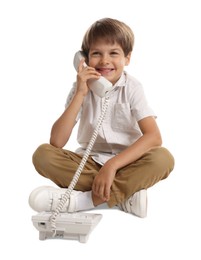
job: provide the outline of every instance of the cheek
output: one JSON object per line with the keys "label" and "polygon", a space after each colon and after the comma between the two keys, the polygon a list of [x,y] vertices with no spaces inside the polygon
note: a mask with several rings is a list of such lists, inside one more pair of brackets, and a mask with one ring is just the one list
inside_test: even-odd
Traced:
{"label": "cheek", "polygon": [[123,60],[123,59],[119,61],[118,66],[118,67],[122,69],[125,65],[126,65],[125,60]]}
{"label": "cheek", "polygon": [[89,60],[88,65],[89,66],[95,68],[96,64],[94,62],[90,62]]}
{"label": "cheek", "polygon": [[124,57],[122,57],[121,62],[121,66],[123,66],[123,67],[128,65],[129,64],[129,60],[131,60],[127,57],[122,58]]}
{"label": "cheek", "polygon": [[97,61],[94,59],[88,59],[88,66],[93,67],[95,67],[97,65]]}

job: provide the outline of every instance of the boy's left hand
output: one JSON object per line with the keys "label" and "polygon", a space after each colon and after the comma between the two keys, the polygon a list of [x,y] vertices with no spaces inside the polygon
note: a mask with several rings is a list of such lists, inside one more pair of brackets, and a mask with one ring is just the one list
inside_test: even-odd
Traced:
{"label": "boy's left hand", "polygon": [[92,187],[92,190],[95,195],[99,197],[104,201],[108,201],[110,198],[110,189],[114,179],[116,172],[115,170],[110,168],[109,166],[108,168],[106,163],[100,170],[96,177],[94,179]]}

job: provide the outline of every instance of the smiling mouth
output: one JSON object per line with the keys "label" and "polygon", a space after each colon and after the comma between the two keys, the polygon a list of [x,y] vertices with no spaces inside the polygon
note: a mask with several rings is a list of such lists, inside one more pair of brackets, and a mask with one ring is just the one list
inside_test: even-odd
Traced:
{"label": "smiling mouth", "polygon": [[111,68],[97,68],[96,70],[102,75],[106,75],[115,70]]}

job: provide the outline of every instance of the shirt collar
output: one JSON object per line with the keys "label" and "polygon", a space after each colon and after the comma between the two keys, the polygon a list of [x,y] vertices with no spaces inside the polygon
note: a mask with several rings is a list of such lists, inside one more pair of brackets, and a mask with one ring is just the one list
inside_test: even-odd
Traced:
{"label": "shirt collar", "polygon": [[119,87],[124,87],[126,83],[126,73],[127,72],[123,71],[121,76],[118,81],[114,84],[114,88]]}

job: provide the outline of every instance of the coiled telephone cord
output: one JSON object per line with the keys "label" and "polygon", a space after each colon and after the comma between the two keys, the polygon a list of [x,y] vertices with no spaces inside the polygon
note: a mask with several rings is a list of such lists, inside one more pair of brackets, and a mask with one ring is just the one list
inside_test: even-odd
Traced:
{"label": "coiled telephone cord", "polygon": [[108,106],[109,97],[106,96],[105,99],[101,113],[100,118],[99,116],[98,122],[88,145],[81,161],[69,186],[59,203],[56,209],[52,214],[50,218],[51,227],[53,232],[53,236],[57,235],[56,234],[56,219],[58,215],[61,211],[64,205],[70,197],[70,195],[75,186],[76,185],[79,178],[84,167],[92,149],[98,134],[100,128],[105,117]]}

